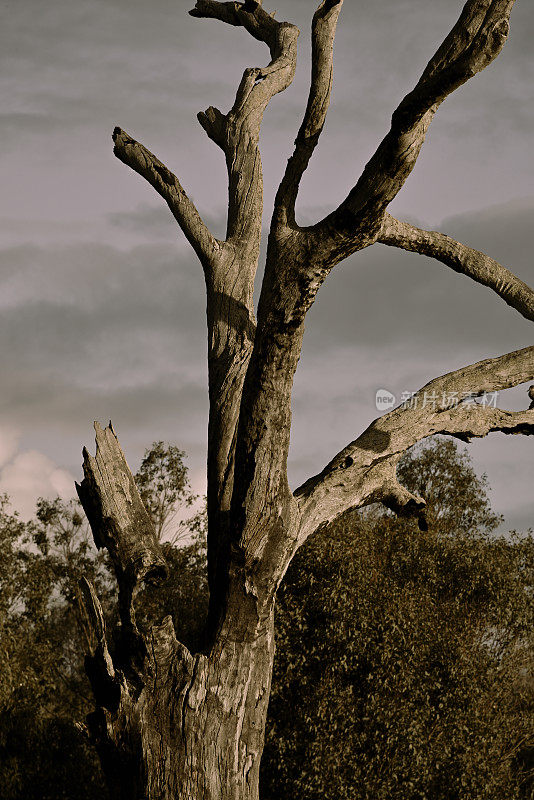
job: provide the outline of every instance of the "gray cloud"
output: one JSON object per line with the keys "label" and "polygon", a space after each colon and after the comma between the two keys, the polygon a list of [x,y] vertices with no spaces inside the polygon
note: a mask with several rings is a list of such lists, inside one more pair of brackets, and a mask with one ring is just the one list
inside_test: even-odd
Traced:
{"label": "gray cloud", "polygon": [[[529,342],[531,325],[494,294],[436,261],[382,245],[376,245],[353,257],[335,269],[320,291],[315,305],[310,312],[305,353],[317,352],[336,345],[340,341],[357,343],[363,340],[368,348],[398,348],[400,343],[411,350],[416,347],[421,359],[428,349],[450,352],[451,342],[459,350],[486,351],[520,347]],[[534,211],[534,199],[525,199],[449,219],[435,227],[499,259],[528,283],[534,282],[534,273],[529,247],[531,222]]]}
{"label": "gray cloud", "polygon": [[[146,239],[162,241],[177,240],[179,233],[176,222],[164,202],[157,206],[142,203],[132,210],[128,211],[113,212],[108,215],[107,219],[112,227],[127,231],[130,236],[134,235]],[[211,231],[217,236],[224,237],[225,233],[226,219],[225,214],[215,216],[209,213],[203,213],[203,219]]]}
{"label": "gray cloud", "polygon": [[[0,253],[0,334],[2,338],[3,418],[24,432],[24,445],[42,450],[72,471],[78,465],[80,441],[87,441],[89,420],[112,418],[136,459],[150,440],[161,437],[177,441],[191,453],[193,467],[200,471],[204,457],[207,410],[206,390],[204,292],[200,266],[181,240],[172,244],[144,244],[125,250],[83,242],[62,246],[22,245]],[[290,468],[295,485],[318,468],[377,415],[373,396],[377,388],[388,388],[399,397],[401,392],[416,390],[434,376],[467,363],[530,343],[530,326],[495,295],[434,261],[378,245],[348,260],[332,272],[309,315],[301,363],[295,383],[293,444]],[[524,199],[447,220],[439,227],[470,244],[508,257],[510,265],[532,283],[532,266],[526,257],[534,201]],[[112,227],[135,231],[145,239],[176,237],[176,228],[165,207],[146,206],[111,217]],[[309,209],[309,217],[320,216],[320,210]],[[513,442],[504,446],[513,453]]]}
{"label": "gray cloud", "polygon": [[[40,450],[61,466],[78,474],[80,445],[91,441],[90,421],[112,417],[132,462],[154,438],[167,438],[189,450],[196,475],[203,469],[206,426],[205,304],[201,269],[167,209],[143,181],[112,157],[110,133],[118,123],[175,169],[216,235],[223,235],[226,186],[224,159],[196,124],[195,113],[213,103],[227,111],[244,66],[267,63],[267,50],[240,30],[186,15],[191,3],[95,0],[91,3],[28,0],[11,4],[1,33],[0,68],[3,190],[0,229],[5,245],[0,253],[1,423],[21,431],[23,447]],[[373,392],[382,385],[397,393],[417,388],[438,372],[530,343],[528,324],[490,292],[432,261],[377,245],[334,269],[309,316],[301,365],[296,377],[291,475],[295,484],[319,467],[374,417]],[[435,119],[418,165],[391,211],[401,217],[417,218],[493,255],[532,284],[530,230],[534,201],[513,199],[532,192],[531,152],[534,6],[520,2],[513,11],[511,37],[498,61],[448,100]],[[392,109],[417,80],[425,64],[460,12],[460,0],[386,0],[372,4],[345,3],[337,37],[334,94],[325,132],[302,185],[298,219],[305,225],[323,216],[342,200],[388,127]],[[274,99],[266,115],[261,141],[265,178],[266,224],[275,188],[281,176],[306,101],[309,67],[310,0],[286,0],[277,15],[300,25],[300,66],[292,88]],[[491,466],[504,508],[523,526],[529,510],[520,500],[521,476],[532,476],[526,444],[497,438],[473,447]]]}
{"label": "gray cloud", "polygon": [[[79,4],[58,0],[43,4],[30,0],[12,6],[2,33],[3,115],[10,136],[4,146],[7,187],[14,186],[14,202],[20,164],[11,157],[23,145],[25,169],[41,184],[51,179],[49,157],[59,163],[64,179],[60,188],[56,178],[50,184],[54,194],[97,171],[100,193],[95,183],[87,187],[94,203],[107,204],[120,191],[127,191],[135,201],[147,195],[118,171],[109,172],[110,131],[118,123],[178,169],[186,187],[198,196],[200,205],[212,209],[225,203],[223,159],[196,124],[195,113],[213,102],[225,110],[230,106],[243,66],[266,62],[266,49],[239,30],[207,20],[194,20],[169,0],[149,6],[139,1]],[[389,0],[370,6],[345,4],[337,41],[335,91],[326,131],[303,187],[304,203],[321,193],[328,204],[339,201],[350,186],[347,170],[354,178],[384,134],[395,104],[414,84],[430,55],[459,13],[458,1],[430,3],[419,0]],[[502,190],[510,195],[527,192],[528,174],[512,167],[526,161],[530,152],[525,134],[532,126],[531,94],[533,61],[529,45],[534,27],[534,12],[528,3],[514,9],[511,38],[498,62],[448,100],[433,124],[428,145],[417,170],[403,194],[406,209],[418,213],[435,203],[434,217],[446,214],[448,193],[456,186],[455,204],[477,206],[487,194],[482,167],[497,171]],[[298,125],[307,92],[310,6],[301,0],[288,0],[278,15],[295,20],[301,28],[300,49],[302,64],[292,87],[273,102],[266,116],[263,138],[267,199],[271,197]],[[62,203],[68,209],[80,188],[67,195]],[[472,173],[472,186],[466,187],[466,165]],[[440,193],[427,189],[440,181],[444,184]],[[506,158],[506,170],[500,170],[497,161]]]}
{"label": "gray cloud", "polygon": [[[25,432],[25,442],[35,448],[42,428],[47,439],[50,429],[64,438],[47,450],[70,467],[78,461],[80,435],[91,419],[112,417],[132,429],[143,427],[146,447],[152,434],[147,429],[176,425],[176,417],[190,418],[190,431],[206,409],[205,389],[206,385],[203,278],[194,257],[178,253],[175,248],[158,245],[137,247],[125,253],[106,246],[84,244],[60,248],[21,247],[2,252],[0,292],[0,336],[2,340],[2,418]],[[65,444],[76,431],[78,439],[73,450]],[[196,428],[198,441],[203,442],[203,428]]]}

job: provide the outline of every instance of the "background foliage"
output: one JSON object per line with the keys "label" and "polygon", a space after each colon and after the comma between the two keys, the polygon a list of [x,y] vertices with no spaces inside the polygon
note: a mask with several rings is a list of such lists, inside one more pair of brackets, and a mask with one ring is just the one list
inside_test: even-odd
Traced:
{"label": "background foliage", "polygon": [[278,653],[273,680],[271,721],[263,763],[264,797],[356,799],[365,800],[510,800],[532,796],[532,784],[525,773],[532,757],[534,700],[532,647],[534,542],[531,536],[491,536],[500,520],[490,509],[485,478],[476,476],[467,457],[450,441],[435,441],[407,454],[398,471],[404,485],[426,498],[429,533],[422,534],[417,525],[373,509],[365,515],[350,514],[312,539],[297,553],[279,595],[277,625]]}
{"label": "background foliage", "polygon": [[[277,653],[262,774],[264,797],[306,800],[527,800],[534,797],[533,775],[534,733],[533,615],[534,541],[531,535],[495,536],[500,520],[490,508],[485,477],[475,475],[468,456],[449,441],[434,440],[407,454],[398,470],[403,484],[427,499],[428,532],[378,509],[347,515],[308,541],[295,557],[279,595],[277,618]],[[95,800],[106,796],[97,762],[79,723],[92,706],[83,670],[84,631],[76,600],[81,574],[94,580],[108,617],[114,616],[114,583],[104,558],[97,553],[76,504],[39,500],[34,521],[23,524],[4,496],[0,501],[0,538],[3,556],[0,566],[0,795],[3,800]],[[178,637],[192,649],[198,648],[207,604],[203,513],[181,525],[177,511],[193,503],[181,450],[158,441],[147,452],[136,478],[154,520],[171,570],[166,586],[138,596],[137,611],[142,628],[171,612]]]}

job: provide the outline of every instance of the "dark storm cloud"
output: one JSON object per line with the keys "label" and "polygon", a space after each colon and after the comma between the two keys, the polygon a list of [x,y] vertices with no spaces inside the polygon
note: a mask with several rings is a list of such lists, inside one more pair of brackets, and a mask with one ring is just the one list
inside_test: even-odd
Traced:
{"label": "dark storm cloud", "polygon": [[534,197],[518,198],[503,204],[494,205],[466,215],[451,216],[442,223],[443,230],[463,242],[490,254],[497,260],[506,265],[528,283],[534,278],[534,269],[532,256],[531,237],[532,221],[534,217]]}
{"label": "dark storm cloud", "polygon": [[117,212],[109,214],[108,218],[111,225],[134,234],[151,238],[166,239],[170,237],[176,238],[176,224],[170,212],[166,207],[160,206],[151,206],[144,204],[129,212]]}
{"label": "dark storm cloud", "polygon": [[[532,326],[492,292],[434,260],[382,245],[375,245],[336,267],[320,291],[316,302],[309,315],[305,353],[329,349],[343,342],[375,349],[404,347],[417,350],[420,355],[427,349],[449,351],[452,344],[458,351],[477,348],[482,351],[514,349],[530,342]],[[530,251],[531,226],[534,213],[534,198],[491,207],[474,213],[451,218],[434,227],[498,259],[529,284],[534,283],[534,272]]]}

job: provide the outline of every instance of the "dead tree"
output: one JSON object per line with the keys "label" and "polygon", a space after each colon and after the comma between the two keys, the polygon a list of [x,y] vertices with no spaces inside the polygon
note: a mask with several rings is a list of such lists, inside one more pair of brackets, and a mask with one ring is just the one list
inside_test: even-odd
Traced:
{"label": "dead tree", "polygon": [[[157,800],[256,800],[274,651],[273,618],[276,592],[293,555],[308,536],[346,511],[379,501],[400,514],[417,514],[424,528],[424,502],[397,483],[396,466],[404,450],[431,434],[447,434],[465,441],[494,432],[534,434],[534,411],[508,412],[471,400],[534,379],[534,346],[471,365],[431,381],[417,396],[433,392],[434,404],[411,402],[383,415],[297,490],[290,490],[286,470],[290,433],[292,384],[302,344],[305,317],[321,285],[337,262],[378,242],[429,256],[491,289],[525,318],[534,320],[534,292],[503,265],[439,232],[421,230],[386,213],[412,170],[435,112],[447,96],[496,59],[506,40],[513,0],[468,0],[458,20],[425,69],[419,81],[394,110],[390,129],[343,202],[316,225],[301,228],[294,219],[299,185],[323,128],[331,91],[334,35],[343,0],[323,0],[313,16],[311,86],[305,115],[275,199],[257,319],[253,309],[253,284],[259,256],[262,210],[262,171],[258,142],[263,113],[272,97],[290,86],[296,67],[298,28],[276,20],[257,2],[198,0],[190,15],[240,26],[270,49],[269,66],[245,68],[232,109],[226,114],[213,107],[198,115],[200,125],[225,154],[229,185],[226,239],[214,238],[174,174],[155,156],[118,126],[113,134],[115,156],[146,179],[164,199],[200,260],[206,281],[209,354],[208,507],[208,544],[210,607],[204,651],[193,654],[177,641],[170,618],[143,636],[137,629],[132,603],[138,585],[159,580],[166,568],[113,430],[97,428],[97,458],[85,453],[85,478],[79,490],[97,545],[108,548],[118,576],[121,623],[114,649],[108,643],[102,613],[91,585],[83,588],[93,640],[87,665],[97,708],[88,720],[88,731],[97,747],[114,798]],[[466,399],[452,406],[444,399],[453,391]]]}

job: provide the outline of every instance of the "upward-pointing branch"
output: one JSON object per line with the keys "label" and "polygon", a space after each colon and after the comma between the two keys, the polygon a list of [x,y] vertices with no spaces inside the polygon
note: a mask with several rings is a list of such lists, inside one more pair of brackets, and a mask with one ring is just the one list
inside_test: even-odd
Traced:
{"label": "upward-pointing branch", "polygon": [[[428,64],[415,88],[404,98],[392,116],[391,128],[366,166],[355,186],[340,207],[308,231],[313,243],[320,247],[320,259],[335,263],[356,250],[374,241],[384,211],[400,190],[414,167],[433,116],[446,97],[493,61],[501,51],[508,35],[510,14],[515,0],[467,0],[458,21]],[[362,231],[368,239],[362,245]]]}
{"label": "upward-pointing branch", "polygon": [[243,384],[248,367],[255,335],[253,300],[254,279],[259,256],[263,200],[263,178],[258,142],[263,115],[271,98],[290,84],[295,71],[298,30],[295,26],[274,20],[257,2],[217,2],[213,0],[197,0],[191,16],[215,19],[231,25],[243,27],[254,37],[268,46],[271,58],[268,66],[248,68],[244,71],[233,106],[226,115],[212,106],[197,116],[208,136],[224,151],[228,173],[228,216],[224,256],[213,280],[207,280],[207,299],[209,342],[209,383],[210,411],[208,437],[208,576],[210,591],[210,628],[214,630],[225,602],[230,539],[229,515],[234,482],[236,431],[241,405]]}
{"label": "upward-pointing branch", "polygon": [[322,0],[312,19],[312,67],[310,91],[304,117],[295,142],[295,150],[288,162],[286,170],[278,191],[275,203],[275,210],[279,215],[279,221],[283,224],[294,223],[295,204],[301,179],[308,165],[323,129],[330,100],[333,74],[333,49],[338,18],[343,4],[343,0]]}
{"label": "upward-pointing branch", "polygon": [[447,265],[457,272],[465,275],[495,291],[506,303],[514,308],[527,319],[534,321],[534,292],[530,287],[511,272],[486,254],[462,244],[439,232],[422,230],[408,223],[400,221],[386,213],[379,236],[377,241],[392,246],[431,257]]}
{"label": "upward-pointing branch", "polygon": [[182,187],[178,179],[160,160],[141,144],[132,138],[120,128],[116,127],[113,133],[114,149],[114,154],[124,163],[146,179],[167,203],[171,211],[205,268],[214,262],[219,254],[221,245],[212,235],[201,218],[196,208]]}

